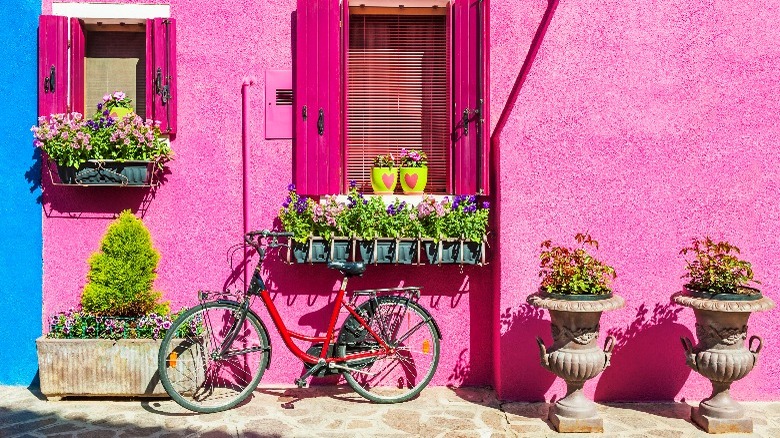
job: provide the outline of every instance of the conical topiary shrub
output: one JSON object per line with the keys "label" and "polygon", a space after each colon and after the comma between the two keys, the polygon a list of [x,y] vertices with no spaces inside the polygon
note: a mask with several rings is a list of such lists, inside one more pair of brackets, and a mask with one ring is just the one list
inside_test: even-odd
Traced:
{"label": "conical topiary shrub", "polygon": [[122,212],[119,218],[109,226],[100,246],[100,250],[92,255],[89,260],[88,282],[84,289],[81,302],[84,311],[99,316],[140,316],[152,313],[165,315],[169,313],[169,302],[158,303],[162,293],[153,290],[153,284],[156,277],[156,270],[160,255],[153,247],[150,234],[142,221],[127,210]]}

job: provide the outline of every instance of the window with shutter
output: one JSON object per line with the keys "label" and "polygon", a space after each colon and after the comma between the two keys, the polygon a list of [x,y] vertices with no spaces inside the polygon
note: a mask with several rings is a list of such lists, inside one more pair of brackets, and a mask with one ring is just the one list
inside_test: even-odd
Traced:
{"label": "window with shutter", "polygon": [[376,155],[407,148],[424,149],[429,156],[429,182],[426,192],[489,195],[490,168],[488,94],[489,85],[488,22],[489,0],[409,0],[403,5],[387,0],[298,0],[294,91],[295,95],[294,180],[302,194],[315,195],[332,194],[347,191],[349,180],[356,179],[364,190],[370,189],[369,170]]}
{"label": "window with shutter", "polygon": [[424,150],[428,157],[428,182],[426,190],[433,193],[446,193],[448,188],[449,138],[449,114],[447,29],[446,10],[422,8],[414,14],[403,15],[398,8],[375,8],[355,7],[350,10],[348,73],[348,128],[346,154],[347,179],[359,181],[363,190],[370,191],[370,170],[376,155],[391,153],[398,157],[402,148]]}
{"label": "window with shutter", "polygon": [[39,20],[39,76],[38,95],[39,99],[38,110],[39,116],[48,116],[55,113],[63,113],[67,111],[68,101],[67,79],[68,75],[68,22],[66,17],[42,15]]}
{"label": "window with shutter", "polygon": [[170,18],[142,19],[144,12],[159,12],[165,9],[159,5],[138,5],[134,10],[136,16],[128,18],[116,17],[112,15],[118,5],[96,4],[55,3],[52,8],[57,15],[44,15],[40,16],[39,41],[39,114],[44,115],[74,111],[90,115],[104,94],[119,90],[124,91],[133,101],[136,112],[142,116],[161,121],[161,132],[168,134],[176,134],[176,67],[175,20]]}

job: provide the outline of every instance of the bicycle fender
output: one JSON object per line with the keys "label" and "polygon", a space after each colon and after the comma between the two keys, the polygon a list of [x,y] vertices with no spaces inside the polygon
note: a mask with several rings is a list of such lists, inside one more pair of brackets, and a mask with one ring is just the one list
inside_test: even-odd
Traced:
{"label": "bicycle fender", "polygon": [[[266,338],[268,339],[268,365],[266,369],[270,369],[271,365],[272,355],[272,348],[270,334],[263,320],[250,307],[247,312],[254,316],[260,324],[261,328],[265,331]],[[240,308],[242,304],[232,300],[227,300],[221,299],[216,301],[217,303],[224,304],[229,304],[234,305]]]}
{"label": "bicycle fender", "polygon": [[441,332],[437,322],[436,321],[432,316],[428,310],[423,307],[419,305],[417,305],[418,308],[425,313],[426,317],[433,323],[434,329],[439,340],[443,339],[442,338]]}

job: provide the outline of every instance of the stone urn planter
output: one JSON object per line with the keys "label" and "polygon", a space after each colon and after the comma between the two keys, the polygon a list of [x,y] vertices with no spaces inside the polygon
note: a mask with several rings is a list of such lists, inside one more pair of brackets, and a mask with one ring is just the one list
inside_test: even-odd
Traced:
{"label": "stone urn planter", "polygon": [[528,303],[534,306],[549,310],[552,324],[553,346],[546,348],[541,338],[537,338],[542,366],[565,380],[567,385],[567,394],[552,406],[549,413],[549,419],[558,432],[603,432],[603,419],[598,416],[596,403],[586,397],[583,392],[584,383],[601,373],[609,364],[615,341],[613,336],[608,336],[603,351],[597,344],[599,329],[599,323],[602,312],[622,308],[625,304],[624,298],[616,295],[555,295],[541,291],[527,298]]}
{"label": "stone urn planter", "polygon": [[751,336],[746,347],[747,325],[751,312],[764,311],[774,308],[774,301],[759,294],[751,296],[730,296],[719,298],[695,292],[686,288],[672,296],[672,302],[693,309],[696,320],[696,336],[699,342],[694,346],[691,340],[686,337],[681,338],[685,353],[687,365],[700,374],[710,380],[713,388],[711,396],[692,409],[690,418],[708,433],[728,433],[732,432],[753,433],[753,420],[745,416],[744,408],[730,397],[730,384],[746,376],[754,367],[762,347],[763,341],[758,335]]}
{"label": "stone urn planter", "polygon": [[157,368],[160,340],[146,339],[52,339],[41,337],[36,340],[38,358],[41,393],[51,400],[56,400],[68,396],[117,396],[140,397],[167,397],[167,393],[160,383]]}

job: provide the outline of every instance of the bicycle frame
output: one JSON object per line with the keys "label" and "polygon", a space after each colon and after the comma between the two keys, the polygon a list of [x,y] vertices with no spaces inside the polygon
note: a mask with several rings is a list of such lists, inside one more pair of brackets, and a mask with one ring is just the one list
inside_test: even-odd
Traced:
{"label": "bicycle frame", "polygon": [[[248,295],[256,295],[260,296],[287,348],[302,361],[308,364],[318,364],[322,360],[326,363],[337,363],[392,354],[394,350],[374,331],[360,314],[356,311],[356,307],[344,300],[348,280],[347,276],[343,279],[335,300],[331,316],[325,336],[309,336],[292,331],[287,328],[272,299],[269,291],[265,288],[260,272],[262,261],[260,261],[254,271],[250,285]],[[374,351],[353,353],[340,357],[328,357],[330,346],[333,342],[333,336],[341,307],[345,308],[374,339],[379,345],[381,349]],[[304,351],[293,342],[294,339],[315,343],[322,342],[323,346],[319,357],[311,355]]]}

